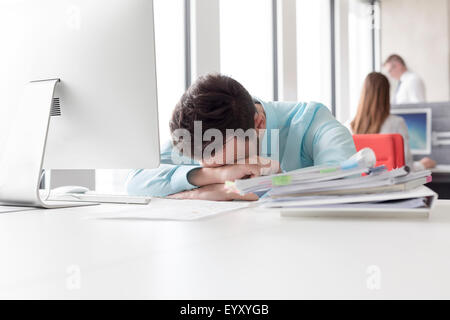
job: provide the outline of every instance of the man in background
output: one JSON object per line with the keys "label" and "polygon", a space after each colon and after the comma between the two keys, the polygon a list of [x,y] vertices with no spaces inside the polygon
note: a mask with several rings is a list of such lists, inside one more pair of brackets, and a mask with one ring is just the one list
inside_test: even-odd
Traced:
{"label": "man in background", "polygon": [[391,104],[399,104],[422,103],[426,101],[425,86],[421,78],[416,73],[409,71],[403,58],[396,54],[391,54],[384,63],[384,65],[390,77],[398,81],[395,91],[392,95]]}

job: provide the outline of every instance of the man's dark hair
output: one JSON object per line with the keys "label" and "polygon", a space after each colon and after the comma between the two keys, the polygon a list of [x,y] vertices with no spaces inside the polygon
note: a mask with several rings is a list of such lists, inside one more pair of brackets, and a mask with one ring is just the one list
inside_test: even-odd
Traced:
{"label": "man's dark hair", "polygon": [[[194,156],[194,121],[202,121],[202,134],[209,129],[218,129],[226,138],[226,129],[241,129],[245,131],[254,128],[254,118],[256,110],[252,97],[246,89],[237,81],[227,76],[219,74],[209,74],[199,78],[183,95],[181,99],[177,104],[173,113],[170,123],[170,128],[174,141],[175,146],[181,142],[173,135],[176,130],[180,129],[184,129],[188,131],[192,138],[190,153]],[[213,141],[202,142],[202,150]]]}
{"label": "man's dark hair", "polygon": [[385,65],[387,64],[395,61],[400,63],[401,64],[406,67],[406,64],[403,58],[397,54],[391,54],[386,60],[384,64]]}

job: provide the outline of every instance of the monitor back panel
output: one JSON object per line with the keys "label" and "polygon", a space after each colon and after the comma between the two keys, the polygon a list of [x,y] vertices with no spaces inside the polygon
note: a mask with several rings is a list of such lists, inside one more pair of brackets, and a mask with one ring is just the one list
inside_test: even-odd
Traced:
{"label": "monitor back panel", "polygon": [[[23,0],[23,1],[0,1],[0,38],[2,42],[0,53],[0,148],[8,134],[8,127],[13,119],[25,84],[29,81],[54,78],[62,79],[54,98],[59,98],[61,116],[51,117],[44,167],[52,169],[114,169],[153,168],[159,165],[159,140],[153,11],[152,0]],[[18,120],[33,121],[33,119]]]}

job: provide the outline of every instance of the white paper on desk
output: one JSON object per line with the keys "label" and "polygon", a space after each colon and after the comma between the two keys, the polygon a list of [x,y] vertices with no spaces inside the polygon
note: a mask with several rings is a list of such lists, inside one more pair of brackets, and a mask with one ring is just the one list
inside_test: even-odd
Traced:
{"label": "white paper on desk", "polygon": [[248,207],[251,203],[247,202],[240,202],[236,201],[228,202],[222,202],[198,200],[180,200],[156,198],[151,200],[150,204],[143,206],[123,207],[124,209],[118,212],[113,213],[101,214],[89,217],[89,219],[117,219],[124,220],[128,219],[133,220],[161,220],[184,221],[191,221],[211,217],[223,213],[233,211],[239,209]]}
{"label": "white paper on desk", "polygon": [[0,204],[0,214],[5,213],[9,213],[25,211],[36,210],[36,208],[30,207],[25,207],[7,206],[1,206]]}

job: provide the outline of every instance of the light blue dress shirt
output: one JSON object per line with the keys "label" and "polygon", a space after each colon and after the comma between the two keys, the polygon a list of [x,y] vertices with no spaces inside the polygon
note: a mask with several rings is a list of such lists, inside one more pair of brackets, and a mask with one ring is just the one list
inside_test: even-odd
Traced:
{"label": "light blue dress shirt", "polygon": [[[348,129],[335,119],[330,112],[324,105],[314,102],[307,103],[291,102],[266,102],[259,100],[265,111],[267,129],[261,144],[268,146],[261,156],[274,158],[270,150],[279,150],[279,159],[282,171],[289,171],[314,165],[331,164],[337,164],[351,157],[356,151],[352,136]],[[161,197],[197,188],[188,182],[188,173],[200,166],[197,162],[190,159],[184,159],[183,165],[175,165],[172,160],[173,147],[171,141],[162,146],[161,157],[161,165],[158,169],[138,170],[131,171],[127,184],[127,190],[130,195]],[[275,137],[273,129],[278,129],[279,140]],[[271,145],[278,142],[278,149]]]}

